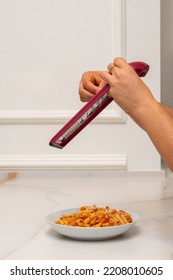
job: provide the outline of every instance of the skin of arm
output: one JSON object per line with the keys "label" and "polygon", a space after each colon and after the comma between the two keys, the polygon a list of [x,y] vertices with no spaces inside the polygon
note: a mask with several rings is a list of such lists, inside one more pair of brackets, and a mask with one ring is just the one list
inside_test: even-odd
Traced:
{"label": "skin of arm", "polygon": [[160,104],[160,105],[169,115],[173,120],[173,108],[170,107],[164,104]]}
{"label": "skin of arm", "polygon": [[169,168],[173,171],[173,119],[171,115],[166,111],[162,105],[157,102],[155,102],[150,104],[147,109],[142,108],[142,107],[137,110],[133,113],[138,116],[137,117],[138,120],[141,124],[143,128],[147,133],[153,143],[160,154],[162,158]]}
{"label": "skin of arm", "polygon": [[173,109],[156,101],[151,92],[144,82],[138,76],[129,64],[123,58],[116,58],[114,61],[114,67],[111,72],[106,71],[86,72],[83,75],[79,87],[79,93],[81,101],[87,101],[102,87],[107,83],[110,87],[109,93],[117,104],[147,133],[154,145],[169,168],[173,171]]}

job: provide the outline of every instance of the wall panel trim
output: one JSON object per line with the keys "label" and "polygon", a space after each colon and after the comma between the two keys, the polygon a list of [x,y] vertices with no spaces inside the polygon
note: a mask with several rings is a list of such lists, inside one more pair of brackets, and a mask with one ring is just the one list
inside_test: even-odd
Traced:
{"label": "wall panel trim", "polygon": [[[0,111],[0,124],[63,124],[65,123],[73,117],[77,112],[78,111],[70,110],[62,110],[60,111]],[[127,117],[125,112],[121,111],[119,112],[115,109],[109,109],[111,110],[106,110],[103,112],[92,121],[92,123],[98,124],[113,123],[125,124],[126,122]]]}
{"label": "wall panel trim", "polygon": [[80,170],[127,170],[127,160],[125,154],[116,154],[112,155],[108,154],[100,155],[87,155],[83,154],[84,155],[67,155],[59,156],[61,155],[56,156],[52,155],[7,155],[1,156],[0,163],[0,167],[1,171],[13,171],[34,170]]}

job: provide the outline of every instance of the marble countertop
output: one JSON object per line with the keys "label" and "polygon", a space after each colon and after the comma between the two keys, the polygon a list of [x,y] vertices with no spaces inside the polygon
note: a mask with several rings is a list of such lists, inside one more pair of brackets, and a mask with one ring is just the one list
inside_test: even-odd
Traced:
{"label": "marble countertop", "polygon": [[[107,259],[124,259],[128,260],[141,259],[164,259],[168,260],[173,259],[173,199],[169,199],[153,201],[116,202],[117,189],[104,183],[104,187],[102,186],[103,178],[97,178],[97,185],[92,178],[89,179],[77,177],[40,177],[37,176],[33,178],[28,176],[28,178],[13,178],[13,180],[0,180],[0,219],[1,223],[0,236],[0,259],[3,260],[28,260],[40,260],[45,259],[49,260],[90,259],[96,260]],[[65,208],[79,207],[82,205],[91,205],[101,203],[119,209],[126,209],[137,212],[140,218],[136,225],[127,233],[116,238],[102,241],[82,241],[72,240],[62,236],[52,230],[46,219],[47,215],[52,212]]]}

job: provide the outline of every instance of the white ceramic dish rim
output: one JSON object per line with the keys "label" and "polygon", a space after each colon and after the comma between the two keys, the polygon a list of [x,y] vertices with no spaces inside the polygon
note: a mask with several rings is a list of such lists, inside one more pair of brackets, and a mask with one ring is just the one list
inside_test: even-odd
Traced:
{"label": "white ceramic dish rim", "polygon": [[[48,222],[55,231],[67,237],[75,239],[85,239],[96,240],[112,238],[114,237],[125,233],[131,229],[139,219],[139,215],[135,212],[134,212],[127,210],[123,210],[128,213],[132,216],[133,222],[131,223],[117,226],[99,227],[87,227],[69,226],[57,224],[54,222],[57,220],[64,214],[69,214],[77,212],[81,208],[70,208],[68,209],[62,209],[51,213],[47,216],[47,220]],[[80,235],[81,232],[81,237]]]}

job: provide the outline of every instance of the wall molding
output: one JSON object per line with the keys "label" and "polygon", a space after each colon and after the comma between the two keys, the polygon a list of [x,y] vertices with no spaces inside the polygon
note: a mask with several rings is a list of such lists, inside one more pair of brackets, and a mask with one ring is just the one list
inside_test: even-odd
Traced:
{"label": "wall molding", "polygon": [[7,155],[1,156],[0,163],[0,167],[1,171],[21,171],[26,170],[30,171],[35,170],[33,171],[41,170],[41,171],[45,170],[49,171],[56,170],[73,170],[71,171],[80,170],[127,170],[127,159],[125,154],[118,154],[112,155],[108,154],[100,155],[88,155],[82,154],[84,155],[62,155],[64,156],[56,155]]}
{"label": "wall molding", "polygon": [[[5,110],[7,111],[0,111],[0,124],[63,124],[65,123],[73,117],[77,112],[78,111],[70,110],[48,111],[20,111],[22,110],[16,111],[11,111]],[[116,110],[116,108],[111,108],[113,109],[105,110],[91,122],[97,124],[113,123],[124,124],[126,123],[127,117],[126,113],[121,110]]]}
{"label": "wall molding", "polygon": [[[114,39],[113,58],[115,55],[123,57],[126,59],[127,53],[127,32],[126,27],[127,23],[126,22],[127,14],[127,10],[126,6],[127,6],[126,0],[118,0],[114,1],[114,0],[112,2],[112,14],[113,22],[112,26],[113,26],[112,32],[114,33],[112,35]],[[116,38],[115,36],[116,33]]]}

